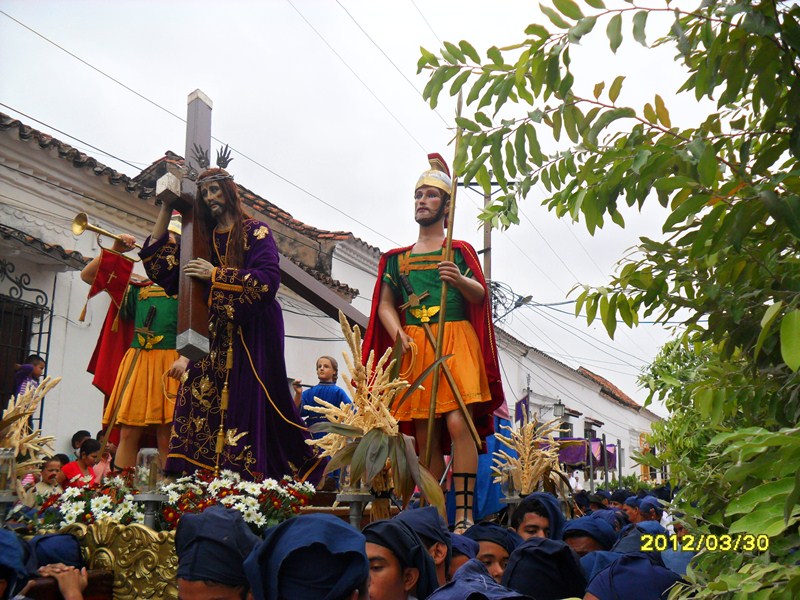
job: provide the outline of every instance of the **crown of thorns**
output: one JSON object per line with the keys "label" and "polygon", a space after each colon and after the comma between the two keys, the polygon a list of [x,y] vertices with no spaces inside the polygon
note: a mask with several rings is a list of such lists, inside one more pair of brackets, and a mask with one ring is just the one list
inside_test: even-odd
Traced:
{"label": "crown of thorns", "polygon": [[220,173],[212,174],[202,178],[198,178],[196,182],[198,186],[204,183],[206,183],[228,179],[232,180],[235,178],[226,172]]}

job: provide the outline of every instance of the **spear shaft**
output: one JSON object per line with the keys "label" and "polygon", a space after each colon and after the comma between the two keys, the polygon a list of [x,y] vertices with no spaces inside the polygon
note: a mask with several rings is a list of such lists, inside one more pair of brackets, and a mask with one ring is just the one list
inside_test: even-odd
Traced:
{"label": "spear shaft", "polygon": [[[432,443],[436,413],[436,402],[440,378],[441,368],[436,368],[433,373],[427,428],[427,438],[424,464],[427,468],[430,464],[432,452]],[[458,177],[456,171],[456,163],[454,159],[453,168],[452,189],[448,213],[446,240],[443,260],[448,261],[452,260],[452,246]],[[435,360],[439,360],[442,354],[446,312],[446,301],[448,286],[446,281],[442,281],[440,307],[438,318],[437,340],[435,350]],[[458,158],[462,135],[462,128],[457,125],[454,147],[455,157]],[[463,103],[462,93],[459,93],[456,111],[456,118],[460,117]],[[471,418],[466,410],[464,415],[471,426]]]}

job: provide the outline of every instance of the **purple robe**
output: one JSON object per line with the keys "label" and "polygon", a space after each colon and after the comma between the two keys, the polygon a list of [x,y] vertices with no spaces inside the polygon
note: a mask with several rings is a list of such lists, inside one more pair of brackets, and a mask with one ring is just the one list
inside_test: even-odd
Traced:
{"label": "purple robe", "polygon": [[[216,441],[220,423],[220,397],[226,377],[226,354],[229,343],[229,323],[233,326],[233,367],[228,378],[229,403],[224,422],[225,444],[219,460],[219,468],[234,470],[250,480],[262,476],[275,478],[295,474],[300,478],[312,464],[314,452],[305,442],[309,437],[295,406],[288,386],[284,356],[284,326],[281,308],[275,297],[280,283],[279,254],[268,225],[252,219],[243,221],[245,239],[243,268],[224,267],[228,232],[214,232],[214,246],[210,252],[212,264],[216,267],[208,288],[210,354],[190,363],[177,397],[166,470],[189,473],[201,468],[213,470],[216,466]],[[171,294],[178,292],[180,245],[169,244],[166,235],[157,241],[148,239],[141,253],[148,275]]]}

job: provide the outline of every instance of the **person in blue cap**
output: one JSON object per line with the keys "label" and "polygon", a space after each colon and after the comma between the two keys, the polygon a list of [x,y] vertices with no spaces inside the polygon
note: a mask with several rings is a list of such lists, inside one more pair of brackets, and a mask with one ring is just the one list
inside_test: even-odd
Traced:
{"label": "person in blue cap", "polygon": [[502,579],[502,585],[540,600],[556,600],[568,597],[583,597],[587,583],[584,571],[576,554],[564,541],[535,537],[525,541],[512,553]]}
{"label": "person in blue cap", "polygon": [[660,522],[661,518],[662,518],[663,508],[661,504],[657,498],[653,496],[648,496],[641,500],[639,507],[639,512],[642,521],[653,521]]}
{"label": "person in blue cap", "polygon": [[624,554],[597,574],[589,584],[583,600],[666,600],[672,587],[681,580],[680,576],[665,568],[659,558],[639,553]]}
{"label": "person in blue cap", "polygon": [[511,528],[524,540],[533,537],[546,537],[552,539],[560,539],[565,519],[556,497],[551,494],[542,492],[536,492],[524,498],[513,512],[510,522]]}
{"label": "person in blue cap", "polygon": [[479,543],[474,540],[463,535],[451,533],[452,549],[452,557],[450,567],[450,574],[451,579],[459,569],[461,567],[470,560],[476,558],[480,549]]}
{"label": "person in blue cap", "polygon": [[627,490],[623,489],[616,489],[611,495],[609,502],[609,507],[621,509],[625,501],[631,494]]}
{"label": "person in blue cap", "polygon": [[324,514],[308,514],[290,519],[267,531],[262,542],[258,544],[244,562],[244,568],[254,600],[355,600],[367,598],[369,566],[365,549],[366,539],[364,535],[338,518]]}
{"label": "person in blue cap", "polygon": [[23,563],[23,554],[22,547],[18,541],[16,535],[12,532],[5,529],[0,529],[0,599],[5,600],[21,590],[24,586],[27,580],[27,573]]}
{"label": "person in blue cap", "polygon": [[464,535],[478,542],[480,547],[477,559],[485,565],[488,572],[496,581],[500,583],[510,555],[522,543],[522,539],[516,532],[491,522],[481,522],[469,528]]}
{"label": "person in blue cap", "polygon": [[618,538],[612,526],[602,519],[586,516],[567,522],[563,530],[563,540],[581,557],[591,552],[602,550],[610,550]]}
{"label": "person in blue cap", "polygon": [[444,520],[435,507],[429,506],[423,508],[403,510],[394,518],[409,526],[419,537],[427,549],[435,565],[438,585],[443,586],[449,579],[453,547],[450,533]]}
{"label": "person in blue cap", "polygon": [[642,520],[639,511],[639,506],[641,501],[636,495],[632,495],[625,499],[622,509],[627,514],[630,524],[636,524]]}
{"label": "person in blue cap", "polygon": [[452,581],[440,588],[430,596],[428,600],[535,600],[530,596],[521,594],[498,583],[490,576],[484,564],[476,559],[470,559],[454,575]]}
{"label": "person in blue cap", "polygon": [[177,582],[179,599],[184,600],[245,600],[249,588],[243,565],[244,561],[259,540],[249,528],[238,511],[220,506],[211,506],[201,513],[183,515],[179,522],[175,539],[176,553],[178,557]]}
{"label": "person in blue cap", "polygon": [[417,534],[406,524],[394,519],[373,522],[365,527],[362,532],[366,538],[366,551],[370,569],[369,590],[369,600],[426,600],[438,587],[434,563]]}

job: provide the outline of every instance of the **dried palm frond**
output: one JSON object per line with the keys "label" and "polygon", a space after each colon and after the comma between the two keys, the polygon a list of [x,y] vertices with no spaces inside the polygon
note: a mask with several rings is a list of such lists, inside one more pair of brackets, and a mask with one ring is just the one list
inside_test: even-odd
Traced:
{"label": "dried palm frond", "polygon": [[[36,389],[31,388],[25,393],[10,399],[9,403],[0,420],[0,447],[13,448],[18,461],[16,471],[17,477],[36,471],[40,466],[41,460],[53,452],[51,445],[55,438],[51,436],[42,436],[40,429],[32,430],[30,426],[30,419],[38,409],[41,402],[47,393],[60,382],[61,378],[51,378],[47,377]],[[21,456],[25,460],[19,460]]]}
{"label": "dried palm frond", "polygon": [[496,432],[496,439],[517,452],[516,457],[501,449],[494,453],[492,470],[495,483],[502,483],[511,477],[514,489],[519,490],[522,496],[526,496],[538,489],[540,484],[548,491],[556,491],[568,478],[559,466],[559,443],[554,434],[560,432],[557,419],[541,424],[535,416],[532,421],[526,423],[516,431],[506,425],[500,427],[509,432],[510,438]]}
{"label": "dried palm frond", "polygon": [[354,402],[337,406],[316,397],[317,406],[307,406],[308,410],[324,415],[328,421],[315,424],[310,428],[312,432],[326,432],[324,437],[306,441],[322,450],[319,456],[332,458],[325,470],[330,472],[350,464],[351,483],[364,479],[377,491],[392,489],[406,502],[410,499],[414,486],[418,485],[430,503],[443,511],[444,498],[437,481],[419,462],[413,439],[400,433],[397,421],[390,411],[393,402],[400,392],[408,393],[417,387],[424,377],[410,385],[405,381],[392,376],[394,362],[390,348],[377,361],[374,352],[370,352],[366,365],[361,361],[361,335],[358,326],[351,328],[340,311],[340,324],[349,347],[349,353],[342,354],[351,378],[342,378]]}

